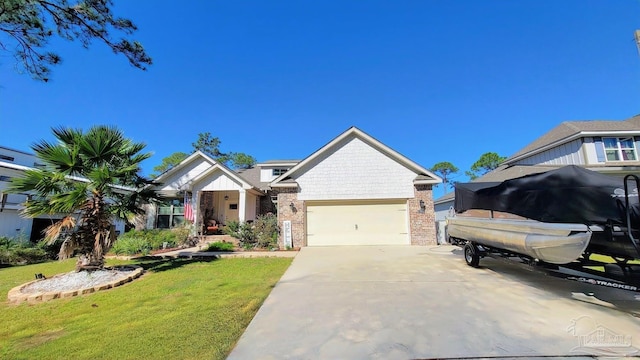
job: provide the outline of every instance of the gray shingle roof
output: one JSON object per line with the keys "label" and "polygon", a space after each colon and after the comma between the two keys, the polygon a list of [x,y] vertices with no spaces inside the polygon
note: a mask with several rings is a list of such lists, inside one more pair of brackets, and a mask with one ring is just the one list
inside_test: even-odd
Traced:
{"label": "gray shingle roof", "polygon": [[289,159],[285,160],[269,160],[262,162],[259,163],[259,165],[278,164],[282,163],[289,164],[296,164],[300,162],[302,160],[294,160]]}
{"label": "gray shingle roof", "polygon": [[269,182],[260,182],[260,167],[253,167],[248,169],[240,169],[235,172],[240,175],[242,179],[246,180],[248,182],[255,187],[260,189],[264,191],[269,189]]}
{"label": "gray shingle roof", "polygon": [[507,163],[512,159],[544,147],[566,138],[576,135],[582,132],[595,132],[640,131],[640,114],[629,119],[622,121],[603,120],[585,121],[569,121],[563,122],[559,125],[551,130],[508,158],[505,162]]}

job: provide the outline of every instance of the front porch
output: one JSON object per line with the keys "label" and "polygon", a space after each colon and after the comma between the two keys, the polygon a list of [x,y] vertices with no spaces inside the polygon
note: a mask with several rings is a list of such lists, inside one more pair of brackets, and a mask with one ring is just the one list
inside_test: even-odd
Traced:
{"label": "front porch", "polygon": [[196,152],[172,169],[158,177],[157,181],[160,185],[153,190],[166,199],[165,204],[162,208],[151,208],[147,215],[147,228],[155,228],[161,225],[168,227],[180,226],[181,222],[188,221],[193,223],[195,227],[192,235],[203,235],[207,233],[206,228],[211,223],[212,230],[217,226],[217,230],[232,221],[243,222],[255,220],[259,210],[259,198],[265,195],[262,191],[225,166],[219,164],[201,152]]}
{"label": "front porch", "polygon": [[207,235],[213,231],[207,231],[207,227],[211,227],[215,223],[219,229],[231,221],[243,222],[248,221],[255,221],[257,213],[259,197],[242,189],[235,191],[231,190],[211,191],[201,191],[197,193],[197,206],[194,219],[196,227],[201,235]]}

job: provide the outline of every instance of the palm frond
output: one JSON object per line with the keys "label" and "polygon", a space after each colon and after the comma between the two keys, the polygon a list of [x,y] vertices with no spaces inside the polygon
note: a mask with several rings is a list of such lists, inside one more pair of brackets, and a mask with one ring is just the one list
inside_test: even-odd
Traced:
{"label": "palm frond", "polygon": [[74,229],[76,225],[76,219],[72,216],[65,216],[64,218],[47,227],[45,230],[45,241],[50,245],[54,243],[59,237],[63,232]]}
{"label": "palm frond", "polygon": [[75,251],[81,252],[84,259],[90,263],[104,264],[104,254],[111,246],[114,240],[112,223],[115,216],[132,222],[143,210],[143,204],[154,200],[154,193],[148,190],[138,192],[123,190],[120,186],[139,188],[144,188],[153,182],[140,176],[140,162],[150,157],[151,153],[141,153],[146,144],[134,142],[124,137],[122,132],[113,126],[94,126],[84,133],[79,129],[54,128],[53,133],[59,142],[53,143],[41,141],[32,147],[41,161],[45,164],[45,169],[26,170],[23,177],[13,179],[9,189],[15,192],[27,192],[35,195],[25,203],[24,214],[32,217],[44,214],[60,213],[66,215],[65,219],[48,229],[48,239],[59,238],[65,232],[71,233],[64,238],[60,258],[73,256]]}
{"label": "palm frond", "polygon": [[80,138],[82,138],[82,129],[76,129],[68,128],[61,126],[51,128],[54,135],[61,143],[70,148],[75,146]]}

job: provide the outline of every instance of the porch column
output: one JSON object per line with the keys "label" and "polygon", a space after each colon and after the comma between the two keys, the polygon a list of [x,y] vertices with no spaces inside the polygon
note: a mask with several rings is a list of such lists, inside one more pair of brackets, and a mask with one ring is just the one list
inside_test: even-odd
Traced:
{"label": "porch column", "polygon": [[239,222],[241,223],[245,221],[246,219],[246,190],[244,189],[240,189],[239,192],[239,199],[238,210]]}
{"label": "porch column", "polygon": [[196,192],[192,192],[192,206],[194,219],[193,223],[194,227],[193,231],[195,233],[191,235],[200,235],[201,230],[198,230],[202,228],[200,213],[200,192],[198,191],[194,191]]}

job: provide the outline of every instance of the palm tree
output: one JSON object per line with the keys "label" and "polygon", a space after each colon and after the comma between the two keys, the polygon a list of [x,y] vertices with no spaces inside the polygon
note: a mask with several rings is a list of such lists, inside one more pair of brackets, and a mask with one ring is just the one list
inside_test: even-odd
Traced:
{"label": "palm tree", "polygon": [[133,142],[125,137],[117,128],[108,126],[94,126],[85,133],[79,129],[70,129],[59,127],[51,130],[58,141],[53,143],[42,140],[32,146],[33,151],[44,164],[42,168],[26,170],[24,177],[13,178],[9,190],[13,192],[28,192],[33,195],[24,203],[23,215],[33,217],[48,214],[62,214],[64,219],[46,228],[45,239],[51,244],[59,239],[63,239],[59,255],[60,260],[79,254],[76,270],[96,269],[104,267],[104,254],[109,251],[115,239],[113,220],[119,218],[132,223],[136,215],[142,213],[142,202],[149,199],[149,193],[140,191],[149,181],[139,175],[141,162],[150,157],[151,153],[141,153],[146,144]]}

